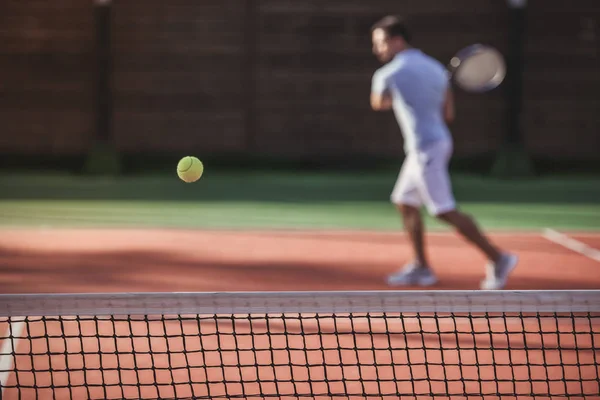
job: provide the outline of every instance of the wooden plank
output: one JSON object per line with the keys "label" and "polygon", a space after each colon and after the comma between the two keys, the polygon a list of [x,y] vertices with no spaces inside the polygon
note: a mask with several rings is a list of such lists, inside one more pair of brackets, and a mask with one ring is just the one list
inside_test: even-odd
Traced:
{"label": "wooden plank", "polygon": [[92,79],[94,34],[92,4],[75,0],[59,0],[51,2],[36,0],[27,1],[5,0],[0,3],[0,93],[0,117],[3,135],[0,140],[0,151],[8,153],[52,154],[56,155],[82,153],[88,148],[93,130],[94,89]]}
{"label": "wooden plank", "polygon": [[594,0],[583,0],[571,3],[558,0],[530,0],[528,6],[528,39],[526,45],[525,86],[523,120],[527,148],[533,155],[556,158],[598,158],[600,119],[598,115],[600,104],[596,96],[600,88],[600,3]]}
{"label": "wooden plank", "polygon": [[148,1],[130,0],[114,3],[113,30],[115,59],[113,70],[115,105],[113,128],[119,150],[128,151],[166,151],[191,152],[240,150],[244,142],[244,106],[240,93],[244,55],[243,9],[237,1],[205,0]]}
{"label": "wooden plank", "polygon": [[311,12],[317,10],[323,13],[351,13],[355,14],[376,13],[429,14],[456,13],[456,10],[467,10],[471,13],[478,13],[504,9],[505,4],[494,0],[455,0],[451,2],[447,2],[436,0],[407,0],[400,2],[396,0],[371,0],[367,2],[360,0],[330,0],[326,2],[319,0],[260,0],[261,10],[270,12],[293,13]]}
{"label": "wooden plank", "polygon": [[219,112],[196,110],[176,110],[157,112],[152,112],[146,109],[142,110],[128,111],[121,109],[114,114],[114,130],[119,133],[128,132],[128,134],[118,134],[115,139],[118,150],[132,152],[167,152],[176,151],[176,152],[201,154],[205,152],[220,151],[238,151],[243,150],[242,146],[244,137],[243,127],[244,121],[244,116],[242,112],[234,109],[228,110],[222,108]]}
{"label": "wooden plank", "polygon": [[49,108],[37,109],[21,109],[0,107],[0,120],[3,121],[2,132],[0,136],[0,152],[9,153],[48,154],[56,155],[67,154],[78,154],[87,149],[91,142],[92,125],[90,119],[90,113],[85,110],[75,111],[74,109],[58,110]]}

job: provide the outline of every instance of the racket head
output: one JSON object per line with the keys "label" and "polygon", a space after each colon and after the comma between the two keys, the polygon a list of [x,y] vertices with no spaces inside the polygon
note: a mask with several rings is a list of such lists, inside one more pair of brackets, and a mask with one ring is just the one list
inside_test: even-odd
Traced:
{"label": "racket head", "polygon": [[451,60],[448,67],[451,77],[455,84],[465,91],[477,93],[486,92],[496,88],[502,83],[506,75],[506,66],[504,58],[498,50],[491,46],[479,44],[474,44],[461,49]]}

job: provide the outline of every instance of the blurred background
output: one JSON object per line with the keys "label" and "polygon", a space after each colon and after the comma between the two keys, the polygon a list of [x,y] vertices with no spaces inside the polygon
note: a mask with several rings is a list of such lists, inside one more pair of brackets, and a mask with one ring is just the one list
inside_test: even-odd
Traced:
{"label": "blurred background", "polygon": [[[384,15],[399,14],[406,18],[414,37],[414,45],[446,65],[459,49],[478,42],[499,48],[506,59],[508,75],[502,85],[491,92],[477,95],[456,89],[456,121],[452,125],[455,152],[450,174],[459,207],[473,216],[495,244],[521,257],[505,289],[600,289],[600,0],[0,0],[0,293],[205,292],[326,290],[391,290],[385,278],[413,259],[413,253],[397,211],[388,201],[404,157],[401,131],[392,112],[374,113],[369,104],[372,73],[381,66],[371,52],[370,26]],[[7,383],[38,388],[51,388],[67,396],[82,381],[105,396],[133,369],[144,390],[175,382],[170,353],[195,334],[192,328],[180,342],[173,332],[183,332],[183,322],[164,322],[152,333],[147,319],[138,334],[48,319],[22,335],[0,318],[0,388]],[[436,344],[455,329],[456,343],[444,348],[466,365],[475,391],[595,390],[592,371],[588,375],[581,366],[598,366],[589,345],[598,347],[600,336],[591,321],[565,319],[565,329],[553,317],[547,325],[538,316],[520,323],[537,372],[525,376],[523,363],[508,375],[515,332],[505,317],[491,324],[487,312],[479,328],[419,317],[417,344],[429,342],[422,334],[435,334],[426,355],[434,354],[416,376],[446,378],[447,358]],[[479,290],[486,259],[449,228],[425,214],[427,252],[439,281],[431,290]],[[276,365],[272,342],[241,369],[279,390],[279,367],[291,370],[290,351]],[[188,365],[196,366],[213,363],[205,358],[206,343],[218,343],[220,363],[239,366],[231,340],[209,332],[209,342],[201,341]],[[205,162],[204,175],[196,183],[183,183],[176,174],[178,160],[191,155]],[[496,371],[491,338],[510,331],[496,360],[508,359],[503,372]],[[274,320],[231,324],[234,332],[262,332]],[[347,370],[362,376],[389,341],[364,360],[354,352],[360,368]],[[310,327],[300,347],[324,350]],[[134,338],[160,356],[131,354]],[[13,351],[22,358],[20,373],[10,378]],[[544,344],[559,342],[569,353],[544,352]],[[487,342],[477,348],[471,330],[480,338],[487,328],[491,331]],[[434,378],[427,391],[442,390],[443,380]],[[425,347],[405,346],[426,361]],[[219,375],[196,375],[221,387]],[[121,385],[120,398],[140,384]],[[294,368],[308,366],[308,359],[294,358]],[[154,378],[140,378],[152,363]],[[54,313],[57,302],[40,300]],[[15,338],[26,337],[19,354]],[[119,309],[127,301],[104,302]],[[276,332],[287,332],[287,316]],[[505,297],[509,306],[523,297]],[[247,305],[244,295],[231,303]],[[482,376],[496,378],[482,386]]]}
{"label": "blurred background", "polygon": [[[402,156],[402,135],[391,113],[372,113],[368,104],[371,74],[379,65],[371,53],[369,27],[384,14],[399,13],[405,16],[414,32],[415,44],[445,64],[460,47],[475,43],[487,43],[501,49],[509,64],[509,78],[499,89],[484,95],[457,93],[457,120],[452,129],[456,143],[456,167],[472,172],[490,173],[505,143],[517,143],[528,158],[526,172],[600,172],[600,7],[596,0],[530,0],[523,9],[511,8],[506,0],[406,0],[202,0],[153,0],[101,1],[57,0],[52,2],[3,0],[0,5],[0,119],[2,123],[0,147],[2,167],[59,168],[76,171],[112,172],[115,168],[124,173],[150,168],[172,170],[180,156],[192,154],[208,162],[208,174],[217,165],[230,166],[277,162],[295,166],[370,167],[392,162],[395,167]],[[88,165],[91,156],[101,159],[100,165]]]}
{"label": "blurred background", "polygon": [[[185,379],[212,383],[208,396],[299,390],[295,382],[317,388],[328,379],[327,397],[349,382],[353,394],[364,393],[374,374],[388,386],[390,376],[413,376],[425,393],[551,391],[555,394],[598,389],[596,349],[600,338],[589,311],[583,321],[515,317],[456,322],[407,316],[389,334],[387,322],[371,326],[351,317],[340,324],[318,317],[316,327],[303,316],[298,325],[275,310],[290,310],[271,296],[273,309],[226,292],[393,290],[386,278],[414,257],[399,215],[388,200],[404,158],[402,134],[392,112],[374,113],[369,104],[372,73],[381,66],[371,52],[370,26],[386,14],[402,14],[413,32],[415,46],[446,64],[459,49],[478,42],[496,47],[505,56],[509,73],[500,87],[483,95],[456,91],[456,120],[451,127],[455,143],[450,175],[459,208],[472,215],[496,245],[519,255],[519,264],[509,279],[506,290],[600,290],[600,0],[0,0],[0,293],[220,292],[213,303],[274,311],[266,321],[225,316],[196,319],[145,318],[131,328],[135,318],[105,320],[112,328],[89,318],[52,318],[69,299],[42,296],[29,299],[47,307],[48,318],[0,318],[0,391],[12,385],[64,396],[91,395],[125,397],[129,390],[164,398],[185,393]],[[427,254],[440,282],[430,290],[479,290],[486,258],[448,227],[425,214]],[[131,297],[81,297],[72,303],[83,312],[122,314]],[[205,163],[204,175],[195,183],[184,183],[175,173],[179,159],[194,155]],[[153,311],[188,304],[183,296],[139,299]],[[460,371],[447,362],[457,358],[469,369],[456,392],[443,381]],[[542,303],[565,310],[579,308],[562,301],[570,296],[540,296]],[[512,364],[508,344],[533,363],[527,376],[523,364]],[[343,333],[324,353],[323,332]],[[344,298],[328,299],[334,315],[344,311]],[[20,299],[0,305],[0,311],[23,309]],[[472,305],[483,300],[468,295],[452,305]],[[528,296],[504,297],[509,308],[522,303]],[[392,365],[407,359],[411,369],[398,370]],[[241,340],[223,337],[225,332],[239,333]],[[242,375],[249,386],[230,383]],[[375,316],[380,302],[369,296]],[[264,340],[272,328],[279,340]],[[373,368],[383,360],[385,373]],[[424,305],[436,301],[426,294]]]}
{"label": "blurred background", "polygon": [[[375,113],[369,107],[371,76],[380,65],[371,53],[370,25],[386,14],[403,14],[414,34],[414,45],[446,64],[460,48],[479,42],[497,47],[507,59],[508,75],[502,86],[486,94],[472,94],[457,90],[457,118],[452,127],[456,153],[451,165],[455,195],[461,207],[475,216],[484,229],[537,232],[547,228],[591,233],[586,244],[599,248],[600,210],[600,1],[596,0],[368,0],[53,0],[1,0],[0,9],[0,228],[0,261],[19,272],[29,251],[51,236],[33,240],[30,232],[20,237],[7,228],[144,227],[255,229],[272,228],[402,230],[400,219],[388,199],[404,156],[401,133],[392,113]],[[205,162],[204,176],[196,183],[184,184],[175,173],[178,160],[190,154]],[[539,267],[552,258],[545,247],[515,238],[512,243],[524,251],[536,249]],[[575,260],[595,269],[595,261],[583,257]],[[445,229],[438,221],[427,220],[428,228]],[[382,275],[396,266],[390,262],[380,269]],[[248,254],[237,248],[241,261]]]}

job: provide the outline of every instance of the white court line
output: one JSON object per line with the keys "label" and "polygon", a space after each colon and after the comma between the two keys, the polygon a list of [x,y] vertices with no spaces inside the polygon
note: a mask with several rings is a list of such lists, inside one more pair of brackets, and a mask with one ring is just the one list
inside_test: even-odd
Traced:
{"label": "white court line", "polygon": [[13,364],[14,357],[13,353],[16,349],[21,338],[21,335],[25,326],[25,320],[21,320],[14,322],[9,322],[10,326],[7,329],[7,333],[13,333],[5,339],[0,350],[0,385],[2,388],[0,395],[4,393],[4,389],[8,382]]}
{"label": "white court line", "polygon": [[543,232],[542,236],[548,240],[553,242],[562,246],[585,256],[596,261],[600,262],[600,250],[591,247],[579,241],[569,237],[561,233],[549,228],[545,228]]}

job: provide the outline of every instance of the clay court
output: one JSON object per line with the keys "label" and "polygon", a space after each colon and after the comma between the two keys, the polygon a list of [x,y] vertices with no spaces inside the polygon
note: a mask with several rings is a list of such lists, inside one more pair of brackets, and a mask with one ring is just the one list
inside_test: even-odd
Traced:
{"label": "clay court", "polygon": [[[325,290],[388,290],[384,277],[411,259],[410,249],[404,234],[398,232],[298,230],[256,230],[126,229],[19,228],[2,230],[0,238],[0,293],[54,293],[186,291],[302,291]],[[520,262],[506,289],[511,290],[542,289],[600,289],[599,261],[549,240],[540,233],[501,232],[491,236],[496,243],[519,254]],[[486,259],[460,237],[450,232],[433,232],[427,240],[432,261],[441,282],[434,289],[476,290],[483,276]],[[592,248],[600,249],[600,235],[588,232],[568,235]]]}
{"label": "clay court", "polygon": [[[346,393],[350,399],[395,398],[398,392],[409,398],[437,398],[465,393],[485,393],[499,400],[498,394],[526,393],[596,393],[600,390],[596,360],[599,323],[597,318],[558,319],[554,316],[493,315],[478,319],[469,316],[429,315],[377,318],[377,313],[342,316],[318,315],[276,315],[252,319],[251,315],[217,318],[213,316],[137,317],[70,317],[30,318],[26,338],[18,342],[16,362],[19,373],[9,375],[3,399],[65,398],[263,398],[280,393],[282,399],[303,398],[329,399],[336,393]],[[0,241],[0,290],[4,293],[189,292],[389,290],[384,277],[411,257],[405,236],[401,233],[345,230],[243,230],[40,228],[3,229]],[[494,241],[520,255],[521,260],[508,285],[507,290],[554,289],[599,289],[598,260],[549,240],[541,233],[503,232],[492,235]],[[441,280],[435,290],[476,290],[483,275],[484,258],[452,232],[433,232],[428,239],[431,257]],[[594,233],[573,233],[568,236],[591,247],[600,245],[600,237]],[[10,388],[18,382],[21,394]],[[9,331],[4,321],[1,331]],[[37,368],[35,376],[28,371]]]}
{"label": "clay court", "polygon": [[[274,398],[358,399],[393,398],[482,398],[540,398],[532,394],[600,393],[597,363],[600,322],[595,314],[449,313],[377,313],[376,308],[367,313],[293,313],[218,315],[30,316],[25,324],[19,315],[0,323],[2,354],[17,354],[0,358],[5,399]],[[384,174],[209,174],[196,185],[184,185],[170,178],[144,176],[101,181],[59,176],[0,176],[5,191],[0,204],[0,292],[6,294],[73,294],[109,296],[123,293],[228,292],[234,302],[240,292],[283,292],[284,300],[291,292],[390,291],[385,277],[411,259],[411,251],[396,211],[385,200],[394,171]],[[511,182],[509,193],[506,182],[467,176],[456,178],[455,185],[462,206],[478,219],[495,243],[520,255],[520,263],[508,282],[507,291],[600,289],[598,215],[596,181],[546,180]],[[478,291],[486,259],[463,239],[428,217],[427,250],[440,281],[431,291]]]}

